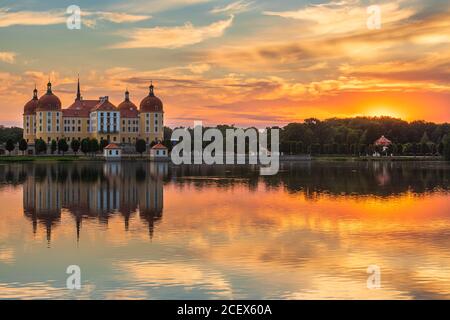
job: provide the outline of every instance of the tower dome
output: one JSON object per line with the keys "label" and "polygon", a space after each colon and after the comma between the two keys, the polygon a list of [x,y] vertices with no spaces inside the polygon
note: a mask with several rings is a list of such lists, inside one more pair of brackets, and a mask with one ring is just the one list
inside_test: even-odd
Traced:
{"label": "tower dome", "polygon": [[46,94],[45,94],[39,98],[38,103],[37,110],[40,111],[60,111],[61,109],[61,102],[59,98],[55,95],[52,92],[51,84],[50,81],[47,85],[47,90]]}
{"label": "tower dome", "polygon": [[142,113],[146,113],[163,112],[163,104],[161,100],[157,97],[155,96],[154,91],[154,87],[152,83],[149,87],[149,95],[142,100],[140,104],[140,110]]}
{"label": "tower dome", "polygon": [[130,99],[128,90],[126,90],[125,94],[125,98],[123,102],[120,103],[118,107],[120,111],[121,115],[121,117],[130,118],[137,118],[138,116],[138,112],[137,107]]}
{"label": "tower dome", "polygon": [[31,115],[35,114],[38,104],[37,90],[36,87],[35,88],[33,91],[33,98],[25,104],[24,109],[24,115]]}

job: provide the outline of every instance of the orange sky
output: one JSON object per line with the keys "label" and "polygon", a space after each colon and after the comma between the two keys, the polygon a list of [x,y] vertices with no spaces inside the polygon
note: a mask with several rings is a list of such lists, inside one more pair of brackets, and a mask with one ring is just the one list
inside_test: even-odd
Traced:
{"label": "orange sky", "polygon": [[130,90],[132,99],[137,105],[147,93],[150,80],[154,80],[156,93],[165,103],[167,125],[193,125],[193,120],[203,120],[207,125],[223,123],[250,126],[281,125],[311,117],[325,118],[364,115],[375,116],[388,115],[409,120],[422,119],[441,123],[450,121],[450,10],[448,2],[435,0],[422,3],[411,0],[377,1],[381,11],[381,29],[371,30],[367,29],[367,6],[372,3],[363,0],[323,1],[320,5],[305,1],[245,1],[205,0],[191,1],[171,0],[164,4],[153,1],[133,1],[127,4],[106,0],[93,3],[81,0],[82,26],[80,30],[67,30],[65,9],[70,3],[66,0],[45,2],[30,1],[25,4],[8,1],[0,7],[0,96],[3,106],[0,116],[0,125],[21,125],[22,106],[30,99],[35,82],[41,95],[50,75],[56,92],[65,107],[71,104],[75,96],[77,74],[80,73],[83,95],[88,100],[107,94],[116,105],[121,102],[126,88]]}

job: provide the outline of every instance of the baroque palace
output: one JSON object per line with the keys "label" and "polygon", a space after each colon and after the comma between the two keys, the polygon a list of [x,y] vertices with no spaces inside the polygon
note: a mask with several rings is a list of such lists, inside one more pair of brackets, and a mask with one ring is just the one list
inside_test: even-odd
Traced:
{"label": "baroque palace", "polygon": [[117,106],[112,103],[107,96],[101,97],[97,100],[84,100],[81,95],[79,78],[75,100],[68,108],[62,109],[60,100],[52,91],[52,84],[48,82],[46,93],[39,98],[36,87],[33,92],[33,98],[25,104],[23,116],[24,139],[33,146],[36,140],[41,139],[47,143],[64,139],[69,143],[75,139],[93,138],[119,144],[134,144],[139,138],[144,140],[148,143],[163,141],[164,125],[163,103],[154,93],[154,87],[152,83],[149,87],[149,94],[141,101],[139,109],[130,99],[128,89],[125,93],[124,101]]}

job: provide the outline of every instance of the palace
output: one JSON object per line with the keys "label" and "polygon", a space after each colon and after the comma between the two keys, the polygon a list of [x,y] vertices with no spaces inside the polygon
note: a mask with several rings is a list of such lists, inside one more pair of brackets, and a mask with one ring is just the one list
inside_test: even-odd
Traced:
{"label": "palace", "polygon": [[24,105],[23,126],[24,130],[23,137],[29,144],[34,145],[36,140],[41,139],[48,143],[54,140],[66,139],[69,144],[75,139],[93,138],[124,145],[133,144],[139,139],[145,140],[148,144],[163,140],[164,126],[164,114],[162,101],[155,96],[153,83],[149,87],[149,94],[141,101],[139,109],[130,99],[130,95],[127,89],[123,102],[116,107],[109,99],[107,95],[96,100],[84,100],[81,95],[79,78],[78,80],[77,92],[74,102],[66,109],[61,109],[61,101],[52,91],[52,83],[47,83],[47,92],[39,98],[36,87],[33,92],[33,98]]}

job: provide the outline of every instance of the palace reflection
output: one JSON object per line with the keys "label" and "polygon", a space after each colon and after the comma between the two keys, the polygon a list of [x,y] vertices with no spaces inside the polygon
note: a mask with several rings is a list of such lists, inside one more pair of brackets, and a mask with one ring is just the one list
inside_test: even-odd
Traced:
{"label": "palace reflection", "polygon": [[125,230],[128,230],[130,218],[135,215],[139,215],[140,219],[148,225],[149,235],[153,236],[155,223],[163,217],[163,183],[168,171],[168,165],[164,163],[128,163],[126,166],[120,163],[103,163],[81,162],[77,164],[35,164],[24,167],[27,176],[23,185],[23,206],[25,216],[31,220],[35,233],[40,224],[46,229],[48,243],[50,242],[52,228],[60,221],[62,211],[67,211],[74,219],[78,238],[84,219],[96,219],[103,224],[107,224],[111,216],[120,214],[123,218]]}
{"label": "palace reflection", "polygon": [[61,220],[61,214],[68,214],[72,217],[79,238],[83,220],[94,220],[106,226],[112,216],[123,218],[123,229],[128,231],[131,220],[135,218],[148,227],[149,237],[153,236],[155,224],[163,217],[163,191],[165,183],[176,187],[177,192],[181,194],[185,188],[193,187],[199,192],[213,188],[225,191],[229,189],[244,187],[251,192],[260,192],[258,188],[262,186],[267,190],[284,190],[293,195],[304,195],[305,199],[314,201],[322,197],[357,198],[395,198],[410,193],[417,198],[436,191],[448,192],[450,175],[449,164],[442,162],[417,163],[379,162],[289,162],[281,163],[279,175],[273,176],[260,176],[258,166],[173,166],[167,163],[129,162],[116,163],[86,162],[61,162],[57,163],[45,163],[11,164],[0,166],[0,189],[7,185],[17,188],[23,185],[23,205],[25,216],[32,222],[34,233],[41,225],[46,231],[50,242],[52,228],[56,227]]}

